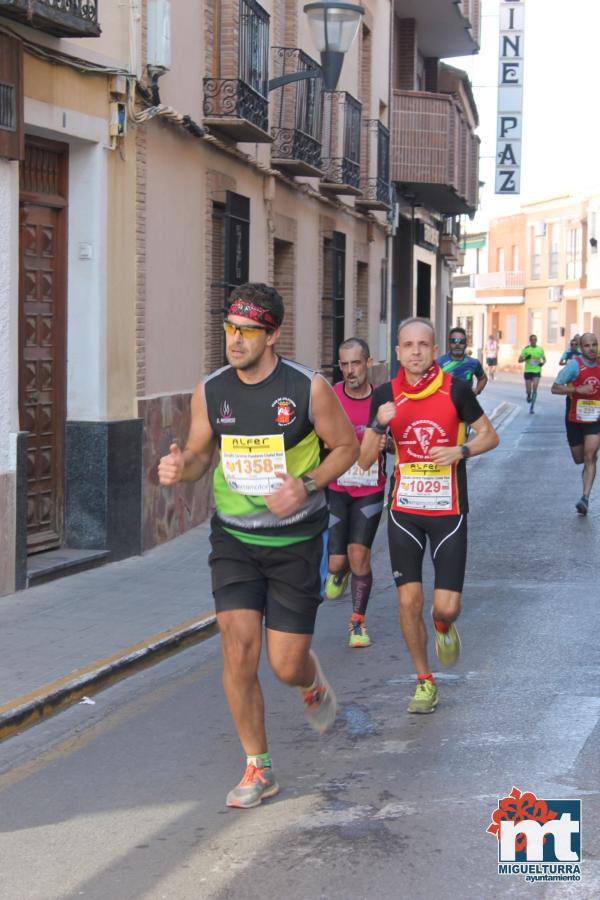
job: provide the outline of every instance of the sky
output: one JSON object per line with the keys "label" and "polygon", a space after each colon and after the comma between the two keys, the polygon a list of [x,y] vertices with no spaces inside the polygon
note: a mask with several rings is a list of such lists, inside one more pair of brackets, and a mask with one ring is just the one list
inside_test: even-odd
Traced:
{"label": "sky", "polygon": [[489,218],[515,213],[523,203],[582,191],[600,191],[600,4],[593,0],[524,0],[525,8],[524,92],[521,193],[518,197],[497,196],[494,192],[498,63],[498,22],[499,0],[483,0],[481,51],[479,55],[449,60],[451,64],[466,70],[472,82],[480,120],[478,132],[481,139],[480,178],[485,184],[480,193],[481,210],[468,230],[485,229]]}

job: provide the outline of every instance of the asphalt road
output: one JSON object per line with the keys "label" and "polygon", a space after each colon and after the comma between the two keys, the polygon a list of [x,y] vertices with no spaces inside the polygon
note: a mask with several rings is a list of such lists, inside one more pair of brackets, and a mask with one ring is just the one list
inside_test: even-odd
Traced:
{"label": "asphalt road", "polygon": [[[400,900],[477,900],[501,897],[600,898],[600,658],[598,634],[598,538],[600,530],[600,484],[588,519],[578,519],[573,506],[581,488],[564,439],[563,402],[543,391],[535,417],[527,414],[521,384],[492,384],[483,396],[488,412],[503,399],[517,404],[501,430],[502,442],[497,451],[470,463],[470,551],[460,627],[464,652],[457,668],[439,675],[440,703],[435,715],[415,718],[404,711],[414,686],[410,660],[402,642],[383,526],[374,551],[375,586],[367,618],[374,645],[352,652],[346,645],[349,597],[321,607],[315,644],[342,706],[333,733],[320,738],[305,725],[298,695],[276,682],[263,664],[270,747],[282,793],[256,810],[242,811],[225,809],[224,795],[241,776],[244,762],[222,695],[218,638],[205,642],[96,696],[94,705],[79,705],[3,744],[0,761],[0,897],[4,900],[55,900],[82,897],[92,900],[238,900]],[[520,875],[498,875],[496,837],[485,832],[497,803],[515,787],[543,798],[582,798],[583,859],[580,883],[527,884]]]}

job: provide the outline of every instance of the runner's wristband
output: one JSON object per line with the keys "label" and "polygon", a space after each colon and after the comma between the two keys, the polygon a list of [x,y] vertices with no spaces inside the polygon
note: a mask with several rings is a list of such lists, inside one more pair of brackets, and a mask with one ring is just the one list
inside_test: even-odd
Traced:
{"label": "runner's wristband", "polygon": [[385,434],[387,431],[387,426],[380,425],[375,417],[370,424],[370,428],[378,434]]}

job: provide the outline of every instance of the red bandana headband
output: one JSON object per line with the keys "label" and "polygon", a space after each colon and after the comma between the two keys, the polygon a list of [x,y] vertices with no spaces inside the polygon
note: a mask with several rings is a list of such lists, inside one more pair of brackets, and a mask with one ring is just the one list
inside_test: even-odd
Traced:
{"label": "red bandana headband", "polygon": [[250,301],[236,298],[229,307],[227,311],[228,315],[236,315],[252,319],[260,323],[273,328],[278,328],[279,324],[271,313],[262,307]]}

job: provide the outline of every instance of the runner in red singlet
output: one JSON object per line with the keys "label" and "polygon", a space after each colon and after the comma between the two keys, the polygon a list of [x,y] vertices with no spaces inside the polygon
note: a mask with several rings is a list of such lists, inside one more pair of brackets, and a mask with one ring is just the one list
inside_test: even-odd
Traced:
{"label": "runner in red singlet", "polygon": [[[435,573],[432,613],[435,630],[435,649],[441,664],[453,665],[460,654],[460,640],[454,623],[459,614],[466,562],[468,505],[465,460],[494,448],[500,441],[491,423],[482,410],[469,385],[443,372],[435,361],[438,354],[433,325],[428,319],[412,318],[400,323],[396,351],[401,367],[395,379],[375,389],[372,400],[370,425],[362,442],[359,464],[367,468],[377,457],[381,435],[390,430],[395,444],[396,463],[389,496],[388,535],[392,569],[398,592],[401,628],[416,671],[417,687],[408,709],[412,713],[434,712],[438,700],[435,679],[429,668],[427,649],[427,631],[423,616],[422,562],[428,537]],[[465,423],[471,425],[475,435],[465,444]]]}

